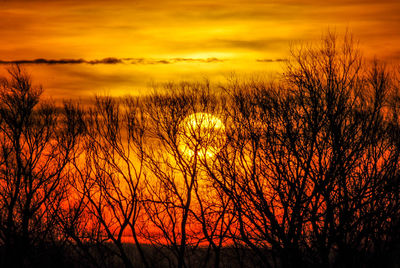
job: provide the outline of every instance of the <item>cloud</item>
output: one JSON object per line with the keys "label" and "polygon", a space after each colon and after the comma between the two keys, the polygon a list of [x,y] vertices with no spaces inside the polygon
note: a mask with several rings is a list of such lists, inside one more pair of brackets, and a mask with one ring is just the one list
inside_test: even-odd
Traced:
{"label": "cloud", "polygon": [[255,61],[260,62],[268,63],[277,62],[285,62],[289,60],[287,59],[277,58],[279,59],[258,59]]}
{"label": "cloud", "polygon": [[82,63],[91,64],[115,64],[124,62],[120,59],[114,58],[106,58],[98,60],[94,60],[74,59],[57,59],[59,60],[52,59],[48,59],[38,58],[40,59],[28,60],[16,60],[6,61],[0,60],[0,64],[46,64],[50,65],[55,64],[84,64]]}
{"label": "cloud", "polygon": [[0,64],[45,64],[49,65],[58,64],[89,64],[93,65],[100,64],[141,64],[145,65],[152,64],[172,64],[182,62],[195,62],[206,63],[223,62],[224,60],[216,58],[181,58],[159,59],[133,58],[121,58],[107,57],[107,58],[91,60],[79,59],[46,59],[40,58],[32,60],[11,60],[7,61],[3,60],[0,60]]}
{"label": "cloud", "polygon": [[123,63],[123,60],[121,59],[109,57],[110,58],[99,59],[101,60],[96,60],[86,61],[86,63],[93,64],[114,64]]}
{"label": "cloud", "polygon": [[135,58],[126,58],[123,60],[128,60],[132,64],[171,64],[183,62],[188,62],[209,63],[222,62],[226,60],[224,60],[213,57],[214,58],[180,58],[160,59],[155,59]]}
{"label": "cloud", "polygon": [[204,59],[200,58],[176,58],[170,59],[174,62],[202,62],[206,63],[219,62],[223,62],[224,60],[213,57],[214,58],[208,58]]}

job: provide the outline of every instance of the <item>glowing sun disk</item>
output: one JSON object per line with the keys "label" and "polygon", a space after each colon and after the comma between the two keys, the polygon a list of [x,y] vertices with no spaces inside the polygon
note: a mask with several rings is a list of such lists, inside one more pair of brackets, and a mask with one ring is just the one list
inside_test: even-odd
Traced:
{"label": "glowing sun disk", "polygon": [[211,158],[215,156],[222,147],[225,140],[225,127],[222,121],[217,117],[208,113],[195,113],[186,117],[180,124],[180,132],[178,138],[178,148],[185,157],[193,158],[196,153],[199,158]]}

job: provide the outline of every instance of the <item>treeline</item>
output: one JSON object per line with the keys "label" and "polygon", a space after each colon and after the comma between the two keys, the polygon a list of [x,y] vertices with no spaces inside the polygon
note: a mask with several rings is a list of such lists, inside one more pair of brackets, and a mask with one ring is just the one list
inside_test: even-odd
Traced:
{"label": "treeline", "polygon": [[66,102],[62,108],[39,99],[43,89],[32,86],[30,77],[17,65],[9,69],[9,77],[2,80],[0,90],[0,254],[2,267],[231,267],[394,267],[399,262],[400,220],[400,80],[399,72],[376,61],[371,63],[364,60],[349,36],[340,39],[329,33],[319,45],[294,49],[281,78],[276,81],[230,79],[225,85],[215,87],[206,82],[169,84],[162,91],[144,96],[122,98],[96,97],[92,105],[83,106],[73,101]]}

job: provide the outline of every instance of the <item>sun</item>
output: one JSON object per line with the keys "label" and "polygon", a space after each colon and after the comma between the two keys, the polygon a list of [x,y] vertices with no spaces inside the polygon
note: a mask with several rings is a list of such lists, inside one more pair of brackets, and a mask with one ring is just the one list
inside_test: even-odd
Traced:
{"label": "sun", "polygon": [[217,117],[209,113],[204,113],[200,112],[198,113],[194,113],[183,119],[180,125],[178,139],[178,149],[184,156],[191,159],[197,156],[201,158],[212,158],[219,152],[226,140],[225,127],[222,121]]}

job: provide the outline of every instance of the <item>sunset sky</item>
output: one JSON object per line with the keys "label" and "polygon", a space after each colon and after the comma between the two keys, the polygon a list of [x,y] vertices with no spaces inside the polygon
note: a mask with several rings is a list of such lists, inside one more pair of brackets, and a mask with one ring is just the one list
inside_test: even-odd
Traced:
{"label": "sunset sky", "polygon": [[0,73],[4,74],[8,63],[19,61],[27,68],[35,82],[43,85],[46,95],[55,98],[83,98],[97,94],[110,94],[116,96],[127,94],[143,94],[152,83],[209,78],[213,81],[220,81],[232,72],[248,75],[281,71],[283,60],[287,57],[290,44],[301,42],[313,42],[329,29],[342,33],[348,29],[360,41],[360,45],[367,57],[374,57],[395,62],[400,60],[400,0],[365,1],[359,0],[294,0],[272,1],[250,0],[246,1],[232,0],[209,1],[203,0],[158,1],[154,0],[121,1],[31,0],[0,0]]}

